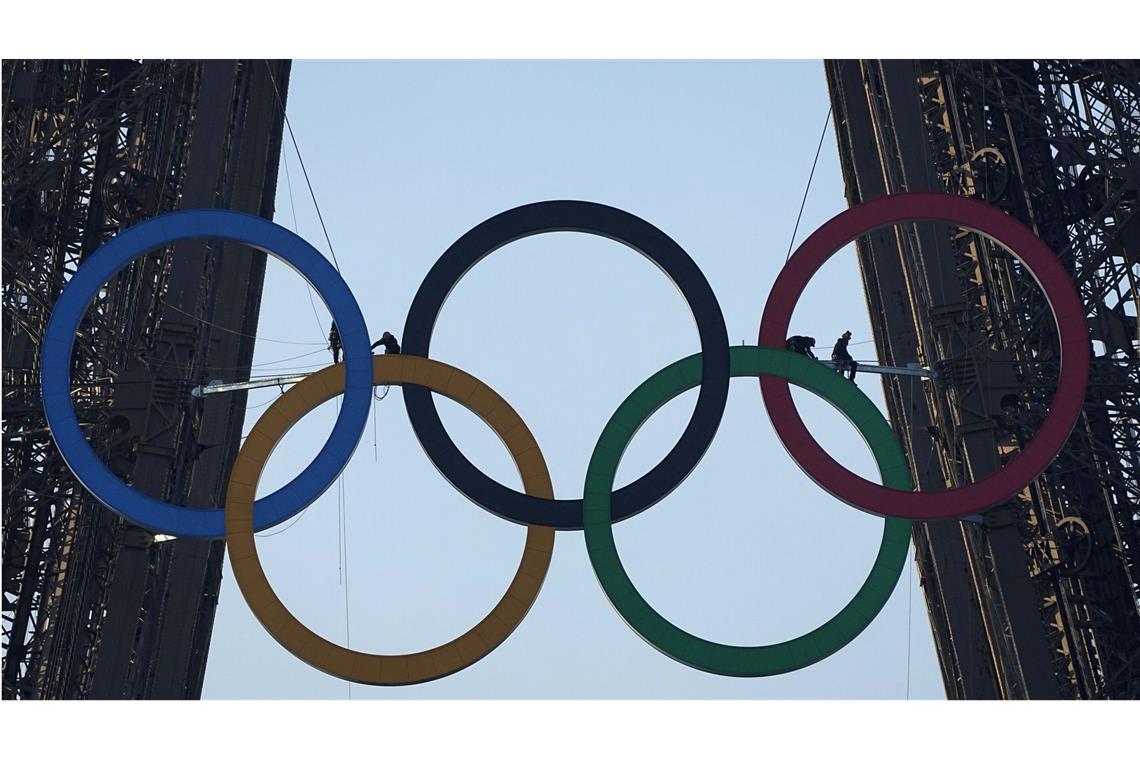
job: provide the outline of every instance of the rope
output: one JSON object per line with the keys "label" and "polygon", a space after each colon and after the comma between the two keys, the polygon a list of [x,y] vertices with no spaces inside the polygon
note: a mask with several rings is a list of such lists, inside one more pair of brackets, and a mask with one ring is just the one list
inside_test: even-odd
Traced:
{"label": "rope", "polygon": [[[282,528],[271,533],[266,533],[258,534],[257,538],[264,538],[278,535],[288,530],[299,522],[303,516],[304,516],[310,511],[307,507],[293,519],[289,524]],[[250,408],[257,408],[255,407],[247,407]]]}
{"label": "rope", "polygon": [[[337,499],[341,517],[339,521],[342,526],[341,533],[341,543],[344,547],[344,648],[352,649],[352,629],[349,613],[349,550],[348,531],[349,515],[344,503],[344,472],[336,480]],[[348,681],[349,698],[352,699],[352,681]]]}
{"label": "rope", "polygon": [[[343,470],[337,479],[338,501],[337,509],[338,523],[338,582],[344,589],[346,648],[351,648],[349,595],[348,558],[346,534],[347,515],[345,506],[344,489],[344,475]],[[339,397],[336,401],[336,410],[339,415]],[[351,681],[348,688],[349,697],[351,700]]]}
{"label": "rope", "polygon": [[[343,545],[344,569],[344,594],[345,616],[346,648],[351,649],[350,609],[349,604],[349,579],[347,533],[347,514],[344,493],[343,471],[338,480],[338,489],[339,509],[342,516],[341,523],[343,527],[341,534],[341,541]],[[352,698],[351,680],[348,684],[348,697]]]}
{"label": "rope", "polygon": [[374,388],[373,393],[373,407],[374,449],[374,462],[378,462],[378,419],[379,409],[376,402],[382,401],[387,396],[391,386],[386,384],[381,395],[377,396]]}
{"label": "rope", "polygon": [[[282,159],[285,169],[289,199],[293,222],[293,229],[294,233],[299,235],[299,226],[296,213],[293,193],[291,185],[291,178],[289,170],[287,156],[282,152]],[[323,335],[323,325],[317,312],[313,298],[313,289],[311,284],[306,279],[307,293],[313,314],[318,327],[318,333]]]}
{"label": "rope", "polygon": [[789,260],[794,244],[795,239],[802,216],[822,146],[827,131],[827,127],[831,117],[833,104],[829,103],[829,107],[824,122],[819,141],[801,204],[794,228],[789,244],[786,258],[786,262]]}
{"label": "rope", "polygon": [[[339,497],[339,490],[341,479],[343,476],[343,470],[342,475],[338,476],[338,506],[337,510],[338,528],[338,585],[343,585],[343,562],[342,543],[343,529]],[[333,400],[336,412],[339,416],[339,397]]]}
{"label": "rope", "polygon": [[341,541],[343,545],[344,571],[344,593],[346,637],[346,647],[351,648],[349,605],[349,579],[347,533],[347,514],[344,493],[343,473],[338,480],[338,505],[342,518],[341,523],[343,527],[341,534]]}
{"label": "rope", "polygon": [[[252,372],[254,369],[266,367],[291,361],[321,353],[327,349],[321,348],[312,351],[276,360],[235,366],[211,365],[205,365],[203,369],[210,372],[244,371]],[[147,366],[152,367],[170,367],[184,372],[189,369],[189,364],[174,360],[148,359]],[[304,366],[319,366],[317,365],[300,365]]]}
{"label": "rope", "polygon": [[269,61],[265,60],[266,67],[278,102],[282,110],[283,117],[310,193],[327,243],[335,265],[339,273],[339,265],[318,203],[297,142],[274,76]]}
{"label": "rope", "polygon": [[909,561],[908,602],[908,613],[907,617],[908,621],[907,632],[907,669],[906,692],[906,699],[910,700],[911,680],[911,664],[912,642],[911,629],[912,631],[912,606],[914,579],[913,577],[914,569],[914,561]]}
{"label": "rope", "polygon": [[275,368],[271,374],[265,374],[251,375],[250,380],[272,379],[281,376],[283,373],[296,370],[297,371],[314,368],[323,368],[329,366],[327,362],[316,363],[301,365],[293,365],[289,367]]}
{"label": "rope", "polygon": [[252,405],[247,405],[246,408],[247,411],[253,409],[261,408],[267,406],[277,400],[276,398],[272,398],[260,404]]}
{"label": "rope", "polygon": [[269,361],[250,365],[248,369],[252,369],[256,367],[264,367],[279,364],[323,352],[325,349],[321,348],[306,353],[277,360]]}
{"label": "rope", "polygon": [[164,306],[203,323],[232,334],[257,340],[262,340],[268,342],[297,345],[311,346],[316,345],[324,345],[319,343],[309,342],[301,342],[266,338],[240,332],[201,318],[195,315],[181,309],[169,303],[165,303]]}

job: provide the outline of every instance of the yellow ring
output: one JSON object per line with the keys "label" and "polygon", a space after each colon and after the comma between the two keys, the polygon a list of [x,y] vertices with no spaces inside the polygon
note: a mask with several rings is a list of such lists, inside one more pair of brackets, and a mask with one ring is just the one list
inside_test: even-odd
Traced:
{"label": "yellow ring", "polygon": [[[505,594],[492,611],[467,633],[442,646],[410,655],[376,655],[348,649],[329,642],[305,627],[286,609],[269,584],[257,554],[252,523],[255,490],[265,463],[276,445],[303,415],[344,391],[344,366],[338,363],[310,376],[281,396],[260,418],[242,445],[231,473],[226,497],[225,524],[228,553],[234,576],[250,609],[274,639],[301,660],[330,675],[360,683],[376,685],[407,685],[445,677],[478,661],[504,641],[523,619],[537,596],[548,569],[553,550],[555,529],[541,526],[529,526],[520,566]],[[537,442],[518,414],[493,390],[464,371],[431,359],[407,355],[373,356],[373,385],[419,385],[447,396],[480,416],[505,443],[522,477],[526,494],[545,499],[554,499],[550,476]]]}

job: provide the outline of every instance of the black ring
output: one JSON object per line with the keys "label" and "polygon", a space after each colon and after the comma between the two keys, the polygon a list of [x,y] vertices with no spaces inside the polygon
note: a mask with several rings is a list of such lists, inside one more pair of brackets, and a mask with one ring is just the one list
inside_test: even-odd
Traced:
{"label": "black ring", "polygon": [[[702,358],[702,382],[693,415],[676,445],[652,471],[612,494],[613,522],[633,516],[667,496],[698,464],[716,433],[726,405],[730,373],[729,347],[724,317],[712,289],[696,264],[677,243],[651,224],[625,211],[592,202],[562,200],[529,204],[496,215],[468,231],[446,251],[427,274],[412,303],[403,332],[403,352],[427,358],[435,322],[451,290],[470,269],[493,251],[518,239],[545,232],[572,231],[599,235],[627,245],[653,261],[676,285],[692,311],[699,334]],[[408,385],[402,392],[412,429],[432,462],[451,484],[482,508],[516,523],[567,529],[582,529],[582,499],[547,501],[504,487],[475,467],[454,444],[441,421],[430,390]]]}

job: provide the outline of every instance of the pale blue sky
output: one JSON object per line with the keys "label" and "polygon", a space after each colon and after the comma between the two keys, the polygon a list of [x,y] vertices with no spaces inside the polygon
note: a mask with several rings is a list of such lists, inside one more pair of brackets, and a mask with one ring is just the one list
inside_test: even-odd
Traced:
{"label": "pale blue sky", "polygon": [[[539,200],[573,198],[615,205],[654,223],[681,244],[704,272],[721,304],[732,343],[755,342],[763,303],[784,258],[828,106],[822,62],[334,62],[294,61],[288,111],[341,267],[375,338],[386,329],[400,335],[411,299],[432,263],[462,233],[500,211]],[[755,380],[734,379],[721,430],[700,466],[667,500],[615,528],[616,542],[632,579],[664,616],[697,635],[733,644],[769,643],[800,635],[831,617],[858,589],[875,557],[882,521],[843,505],[814,486],[791,461],[772,433]],[[463,368],[501,393],[523,417],[542,446],[558,497],[580,497],[587,459],[605,422],[629,392],[656,370],[699,349],[696,331],[681,296],[651,263],[615,242],[562,232],[511,243],[476,266],[453,292],[437,323],[431,356]],[[437,473],[412,434],[398,388],[391,389],[344,474],[344,522],[338,519],[338,488],[332,488],[289,529],[257,540],[269,579],[295,616],[328,639],[345,644],[347,616],[352,647],[391,654],[428,649],[465,632],[495,604],[512,577],[526,531],[469,503]],[[560,531],[547,581],[528,617],[503,645],[472,667],[435,683],[399,688],[351,686],[351,698],[905,698],[926,698],[943,697],[924,604],[909,563],[888,606],[857,640],[830,659],[788,675],[758,679],[721,678],[680,665],[644,643],[613,611],[592,572],[580,533]],[[268,636],[241,599],[227,562],[203,693],[206,698],[347,698],[350,686],[301,663]],[[316,369],[330,360],[322,348],[328,314],[288,266],[269,260],[253,374]],[[823,354],[843,329],[869,339],[868,315],[852,249],[827,264],[796,312],[793,331],[818,337]],[[695,390],[664,407],[639,431],[618,472],[619,486],[644,473],[672,446],[693,408]],[[505,450],[484,424],[452,402],[439,400],[444,423],[471,460],[508,485],[520,485]],[[258,493],[266,493],[292,478],[316,452],[331,428],[334,406],[326,403],[290,432],[271,460]],[[836,458],[872,478],[873,462],[854,429],[825,403],[797,392],[806,420]],[[796,242],[846,206],[830,125]],[[286,155],[300,235],[328,252],[289,140]],[[293,228],[288,182],[282,165],[275,221]],[[247,428],[273,396],[270,390],[251,393]],[[882,406],[879,382],[861,375],[859,385]],[[874,358],[872,345],[853,345],[856,358]]]}

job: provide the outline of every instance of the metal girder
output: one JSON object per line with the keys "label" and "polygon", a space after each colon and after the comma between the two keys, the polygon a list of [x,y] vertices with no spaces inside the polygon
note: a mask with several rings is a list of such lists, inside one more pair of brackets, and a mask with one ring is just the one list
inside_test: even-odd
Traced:
{"label": "metal girder", "polygon": [[[162,542],[123,521],[93,500],[73,478],[50,441],[38,396],[38,343],[54,300],[84,258],[114,233],[142,219],[180,207],[227,207],[271,217],[283,115],[269,77],[288,82],[289,62],[209,61],[4,61],[4,168],[4,543],[3,686],[5,698],[196,697],[200,692],[220,575],[222,542]],[[216,504],[240,433],[245,394],[206,407],[190,402],[188,388],[205,377],[207,361],[227,367],[232,380],[248,376],[265,255],[222,251],[224,246],[199,244],[196,250],[166,250],[139,259],[119,272],[96,297],[77,333],[72,372],[76,412],[97,451],[127,482],[156,496],[204,506]]]}
{"label": "metal girder", "polygon": [[[1140,500],[1140,330],[1137,325],[1140,238],[1137,195],[1140,161],[1140,65],[1133,61],[979,61],[847,62],[827,64],[848,191],[851,202],[905,189],[932,189],[981,197],[1030,224],[1068,266],[1086,306],[1094,361],[1083,419],[1052,466],[1017,498],[987,514],[986,525],[974,536],[966,526],[959,537],[930,525],[915,531],[919,560],[948,694],[959,697],[1017,696],[1128,697],[1140,691],[1135,672],[1140,640],[1137,525]],[[916,403],[897,383],[886,385],[892,420],[912,445],[908,451],[924,489],[980,476],[1015,454],[1046,414],[1058,373],[1055,327],[1045,299],[1015,261],[977,234],[951,230],[948,238],[923,240],[921,228],[903,235],[875,234],[860,243],[860,261],[872,313],[890,320],[876,335],[882,360],[896,362],[910,349],[931,365],[937,357],[954,369],[959,383],[926,384],[925,403]],[[947,611],[971,600],[984,622],[984,636],[975,625],[948,626]],[[964,655],[977,663],[981,645],[993,668],[978,667],[972,680],[961,668]],[[935,452],[915,439],[914,427],[928,422]],[[971,573],[966,579],[947,557],[965,557]],[[940,466],[923,477],[921,464],[934,458]],[[899,258],[901,269],[883,268],[883,259]],[[854,134],[872,147],[859,147]]]}

